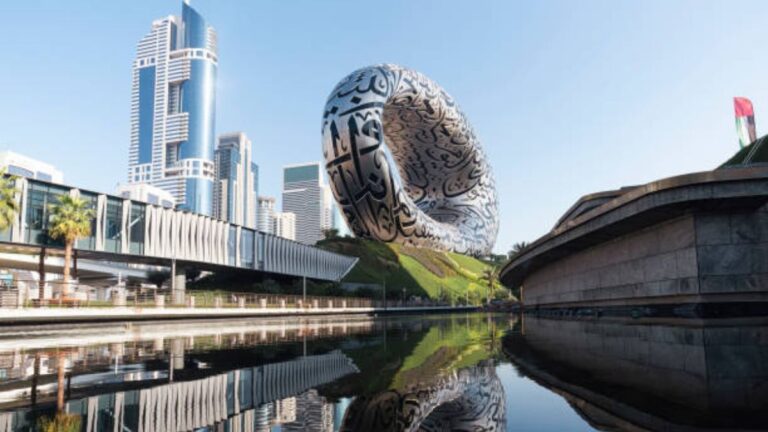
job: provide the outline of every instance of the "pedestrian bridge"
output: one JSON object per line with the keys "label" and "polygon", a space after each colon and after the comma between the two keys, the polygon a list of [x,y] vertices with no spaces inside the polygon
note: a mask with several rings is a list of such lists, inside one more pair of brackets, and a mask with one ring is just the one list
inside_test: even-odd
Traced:
{"label": "pedestrian bridge", "polygon": [[154,204],[134,201],[124,198],[21,177],[17,182],[17,198],[20,210],[10,229],[0,233],[0,243],[5,251],[25,253],[59,254],[63,244],[51,239],[47,234],[51,205],[57,203],[61,194],[77,195],[89,202],[95,210],[91,236],[77,241],[75,254],[80,258],[108,261],[172,266],[177,268],[192,267],[210,271],[241,270],[324,280],[338,281],[356,264],[357,258],[345,256],[203,215],[167,208]]}

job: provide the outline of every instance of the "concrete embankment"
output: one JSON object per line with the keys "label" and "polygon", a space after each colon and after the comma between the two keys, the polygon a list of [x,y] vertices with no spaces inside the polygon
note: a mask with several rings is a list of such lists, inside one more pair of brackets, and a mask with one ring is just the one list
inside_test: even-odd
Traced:
{"label": "concrete embankment", "polygon": [[240,318],[278,317],[305,317],[335,315],[365,315],[469,312],[479,310],[474,306],[423,306],[425,307],[351,308],[177,308],[130,308],[126,307],[96,308],[62,308],[54,307],[7,309],[0,309],[0,326],[14,325],[100,322],[161,320]]}

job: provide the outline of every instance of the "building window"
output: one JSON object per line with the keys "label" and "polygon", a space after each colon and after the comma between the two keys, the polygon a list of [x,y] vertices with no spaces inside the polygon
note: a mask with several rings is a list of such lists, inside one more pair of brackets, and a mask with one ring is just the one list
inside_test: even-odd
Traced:
{"label": "building window", "polygon": [[243,267],[250,268],[254,268],[254,238],[255,234],[253,231],[246,229],[242,229],[241,232],[240,255],[241,265]]}
{"label": "building window", "polygon": [[9,164],[7,167],[8,174],[25,177],[30,178],[34,178],[34,172],[25,168],[14,165]]}
{"label": "building window", "polygon": [[53,180],[52,176],[46,173],[42,172],[38,172],[37,171],[36,176],[37,179],[45,181],[50,182]]}
{"label": "building window", "polygon": [[63,242],[51,240],[47,233],[50,215],[50,206],[59,202],[58,197],[69,192],[66,188],[40,183],[30,182],[28,191],[26,219],[26,227],[25,238],[26,242],[39,245],[54,245],[63,246]]}
{"label": "building window", "polygon": [[[94,250],[96,243],[96,220],[95,216],[91,219],[90,236],[77,240],[77,248],[81,249]],[[81,192],[80,197],[88,203],[88,207],[94,209],[97,207],[97,195],[92,193],[86,192]]]}
{"label": "building window", "polygon": [[129,226],[128,228],[129,232],[130,246],[129,245],[130,253],[139,255],[144,253],[145,218],[146,210],[146,206],[139,203],[131,203]]}
{"label": "building window", "polygon": [[120,252],[121,250],[120,239],[121,241],[122,208],[123,202],[114,198],[108,197],[106,206],[105,237],[105,251],[112,252]]}
{"label": "building window", "polygon": [[237,230],[235,226],[230,226],[228,236],[227,242],[228,256],[227,264],[233,266],[237,266],[236,259],[236,249],[237,239],[236,241]]}

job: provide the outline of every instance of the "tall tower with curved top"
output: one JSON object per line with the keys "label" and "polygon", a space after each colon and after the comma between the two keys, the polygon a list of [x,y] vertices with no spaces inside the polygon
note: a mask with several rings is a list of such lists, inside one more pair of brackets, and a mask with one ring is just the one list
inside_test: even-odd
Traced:
{"label": "tall tower with curved top", "polygon": [[218,61],[215,31],[188,2],[183,1],[181,16],[169,16],[153,21],[151,32],[139,41],[133,67],[131,107],[131,137],[129,159],[128,182],[152,184],[173,194],[179,208],[206,215],[212,215],[213,203],[215,123],[215,87]]}

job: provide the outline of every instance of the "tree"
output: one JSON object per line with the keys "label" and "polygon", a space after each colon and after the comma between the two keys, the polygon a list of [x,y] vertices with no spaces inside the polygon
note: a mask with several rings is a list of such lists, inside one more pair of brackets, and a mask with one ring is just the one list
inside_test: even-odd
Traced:
{"label": "tree", "polygon": [[[89,205],[87,201],[79,197],[68,195],[60,195],[57,204],[51,205],[50,209],[51,215],[48,229],[48,233],[52,238],[64,240],[65,246],[64,275],[64,281],[65,285],[69,282],[72,251],[75,243],[78,239],[91,235],[91,225],[95,212]],[[68,294],[67,292],[62,292],[62,296]]]}
{"label": "tree", "polygon": [[19,204],[16,198],[16,184],[17,176],[6,175],[6,169],[0,169],[0,231],[3,231],[9,228],[13,223],[19,210]]}
{"label": "tree", "polygon": [[322,233],[325,239],[327,240],[339,238],[339,230],[335,228],[328,228],[330,229],[326,229],[322,230]]}
{"label": "tree", "polygon": [[487,300],[490,304],[490,300],[493,296],[494,288],[498,277],[497,268],[488,267],[483,270],[482,279],[486,282],[488,286],[488,291]]}
{"label": "tree", "polygon": [[526,248],[530,245],[527,242],[523,241],[516,243],[512,246],[512,249],[508,252],[508,256],[510,260],[512,259],[519,254]]}

